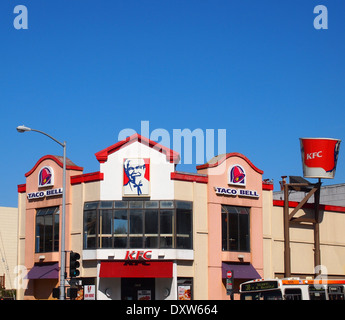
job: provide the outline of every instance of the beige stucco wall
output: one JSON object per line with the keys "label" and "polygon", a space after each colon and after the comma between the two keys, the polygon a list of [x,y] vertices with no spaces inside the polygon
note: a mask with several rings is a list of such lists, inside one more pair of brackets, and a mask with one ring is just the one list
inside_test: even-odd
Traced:
{"label": "beige stucco wall", "polygon": [[[345,238],[344,234],[345,224],[345,213],[337,211],[321,211],[322,219],[320,226],[320,244],[322,272],[333,278],[345,278]],[[283,206],[273,206],[272,191],[263,191],[264,208],[263,212],[264,262],[264,278],[271,278],[284,274],[284,242],[283,219]],[[291,269],[292,275],[301,276],[314,276],[314,233],[312,225],[306,223],[302,225],[295,224],[290,227]],[[295,217],[303,215],[311,218],[311,209],[305,209],[298,212]],[[294,208],[290,208],[290,213],[293,209]]]}
{"label": "beige stucco wall", "polygon": [[5,289],[14,289],[15,287],[13,283],[15,279],[16,275],[15,270],[14,270],[17,265],[17,244],[18,222],[18,208],[0,207],[0,276],[5,275]]}
{"label": "beige stucco wall", "polygon": [[199,300],[208,298],[208,284],[207,280],[208,274],[208,238],[207,203],[207,184],[183,181],[175,181],[174,184],[175,199],[178,200],[193,201],[193,238],[194,258],[194,262],[187,262],[185,263],[178,261],[177,268],[177,273],[179,277],[194,277],[194,299]]}
{"label": "beige stucco wall", "polygon": [[[90,182],[78,184],[72,186],[72,203],[71,228],[70,236],[71,238],[71,250],[77,252],[81,254],[83,250],[83,210],[84,202],[93,201],[99,201],[100,197],[100,181]],[[97,277],[97,265],[96,261],[84,261],[81,258],[80,277]]]}

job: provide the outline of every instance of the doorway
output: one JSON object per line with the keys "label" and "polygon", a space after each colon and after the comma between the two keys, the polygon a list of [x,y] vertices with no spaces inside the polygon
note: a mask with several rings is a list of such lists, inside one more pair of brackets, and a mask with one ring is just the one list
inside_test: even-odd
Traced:
{"label": "doorway", "polygon": [[121,278],[121,300],[155,300],[155,278]]}

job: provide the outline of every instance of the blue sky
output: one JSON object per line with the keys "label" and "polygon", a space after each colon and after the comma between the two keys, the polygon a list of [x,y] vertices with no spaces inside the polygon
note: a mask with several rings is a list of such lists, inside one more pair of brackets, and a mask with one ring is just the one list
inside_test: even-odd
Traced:
{"label": "blue sky", "polygon": [[[25,182],[24,174],[31,169],[40,157],[47,154],[62,155],[62,148],[42,135],[34,133],[18,134],[15,128],[22,124],[46,132],[68,144],[67,155],[76,164],[83,167],[85,173],[99,170],[99,164],[93,154],[116,142],[120,131],[129,127],[140,132],[141,121],[149,121],[151,131],[162,127],[172,135],[173,129],[227,129],[227,152],[241,152],[264,172],[263,178],[274,179],[277,190],[281,175],[302,175],[299,137],[330,137],[344,140],[345,126],[345,2],[341,0],[298,1],[216,0],[67,0],[2,0],[0,4],[0,105],[1,109],[0,206],[17,206],[17,185]],[[328,8],[328,30],[316,30],[312,24],[316,15],[312,12],[319,3]],[[26,5],[28,12],[28,30],[16,30],[13,25],[15,5]],[[335,179],[324,183],[345,183],[344,146],[341,147]],[[196,172],[194,165],[179,165],[178,170]]]}

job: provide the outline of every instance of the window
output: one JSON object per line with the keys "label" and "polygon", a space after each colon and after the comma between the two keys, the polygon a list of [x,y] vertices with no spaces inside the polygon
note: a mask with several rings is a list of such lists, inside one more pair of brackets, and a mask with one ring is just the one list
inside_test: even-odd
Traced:
{"label": "window", "polygon": [[285,300],[302,300],[302,294],[301,289],[297,288],[288,288],[286,289],[285,290]]}
{"label": "window", "polygon": [[37,209],[36,216],[36,236],[35,251],[36,253],[49,252],[55,252],[59,251],[59,207],[51,207],[45,208]]}
{"label": "window", "polygon": [[324,286],[320,285],[312,285],[308,288],[310,299],[311,300],[326,300],[326,297],[325,290]]}
{"label": "window", "polygon": [[227,251],[250,252],[250,240],[249,233],[250,229],[249,222],[249,213],[250,209],[246,207],[241,207],[222,205],[222,250]]}
{"label": "window", "polygon": [[331,285],[329,286],[328,287],[328,292],[329,300],[344,300],[344,287],[342,286]]}
{"label": "window", "polygon": [[192,248],[192,233],[191,235],[192,227],[192,203],[188,202],[177,201],[176,206],[177,206],[176,213],[176,248]]}
{"label": "window", "polygon": [[192,249],[192,209],[192,202],[167,200],[155,201],[129,200],[131,201],[111,201],[89,202],[84,204],[84,249],[109,248],[167,248]]}

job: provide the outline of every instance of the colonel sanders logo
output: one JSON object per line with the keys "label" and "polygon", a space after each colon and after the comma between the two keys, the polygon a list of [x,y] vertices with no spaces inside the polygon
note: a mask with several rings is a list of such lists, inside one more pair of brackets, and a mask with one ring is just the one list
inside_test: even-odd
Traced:
{"label": "colonel sanders logo", "polygon": [[124,170],[123,193],[123,195],[134,196],[149,196],[149,182],[150,178],[149,177],[150,163],[149,159],[128,158],[124,160],[123,168]]}

